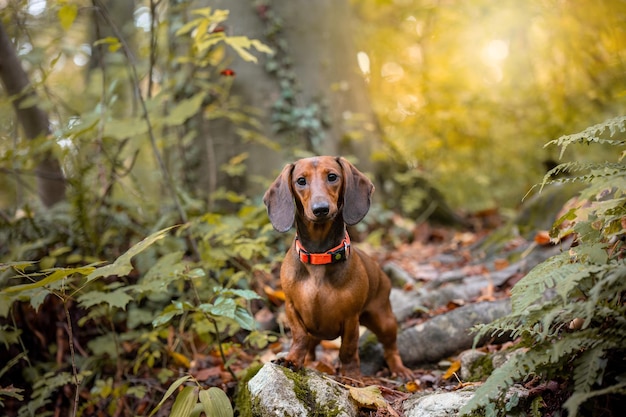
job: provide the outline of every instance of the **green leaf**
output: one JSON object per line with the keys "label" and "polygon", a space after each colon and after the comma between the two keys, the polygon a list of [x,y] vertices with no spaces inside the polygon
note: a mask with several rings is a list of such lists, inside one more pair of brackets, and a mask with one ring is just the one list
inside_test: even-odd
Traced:
{"label": "green leaf", "polygon": [[124,276],[129,274],[133,268],[131,261],[133,257],[146,249],[157,241],[163,238],[169,231],[178,226],[172,226],[156,232],[152,234],[133,246],[111,264],[98,268],[87,277],[87,281],[90,282],[98,278],[115,275],[116,276]]}
{"label": "green leaf", "polygon": [[188,119],[197,114],[201,106],[206,95],[205,91],[195,95],[190,98],[179,101],[176,105],[163,120],[164,125],[168,125],[177,126],[183,124]]}
{"label": "green leaf", "polygon": [[171,384],[161,400],[148,416],[153,416],[160,408],[171,395],[183,384],[191,379],[191,375],[187,375],[180,378]]}
{"label": "green leaf", "polygon": [[243,60],[256,63],[258,59],[248,51],[253,48],[260,52],[268,54],[273,54],[273,50],[258,40],[250,39],[244,36],[233,36],[229,37],[225,37],[224,42],[231,46]]}
{"label": "green leaf", "polygon": [[199,394],[199,399],[205,414],[209,417],[233,417],[234,413],[227,395],[220,389],[216,387],[212,387],[206,390],[201,390]]}
{"label": "green leaf", "polygon": [[24,272],[25,268],[35,264],[37,262],[33,261],[14,261],[16,262],[12,262],[0,263],[0,272],[3,272],[8,269],[13,268],[21,272]]}
{"label": "green leaf", "polygon": [[243,289],[226,289],[222,290],[214,289],[215,292],[221,295],[227,295],[239,297],[247,300],[262,299],[255,291]]}
{"label": "green leaf", "polygon": [[253,317],[248,310],[240,306],[238,306],[235,311],[234,319],[243,329],[251,331],[257,329],[257,324]]}
{"label": "green leaf", "polygon": [[187,386],[178,394],[170,412],[169,417],[189,417],[198,401],[198,388],[193,386]]}
{"label": "green leaf", "polygon": [[207,303],[202,304],[199,306],[200,310],[214,316],[218,316],[234,319],[237,306],[236,302],[231,298],[221,297],[220,295],[213,304]]}
{"label": "green leaf", "polygon": [[102,39],[101,39],[94,42],[94,46],[104,45],[108,45],[108,50],[111,52],[115,52],[119,49],[120,49],[122,45],[117,37],[107,37]]}
{"label": "green leaf", "polygon": [[143,118],[135,117],[133,118],[121,119],[117,119],[109,121],[104,125],[104,131],[103,133],[105,137],[110,137],[114,139],[121,140],[131,137],[137,137],[148,132],[148,126]]}
{"label": "green leaf", "polygon": [[81,295],[78,299],[79,303],[82,307],[87,309],[99,304],[104,303],[108,304],[109,307],[114,308],[118,308],[125,310],[129,302],[133,301],[133,297],[132,297],[126,293],[124,287],[112,292],[91,291]]}
{"label": "green leaf", "polygon": [[43,287],[65,279],[71,275],[76,274],[87,275],[94,271],[94,266],[84,266],[86,267],[70,268],[61,268],[52,270],[53,272],[37,282],[26,284],[12,286],[4,289],[2,292],[9,293],[25,291]]}
{"label": "green leaf", "polygon": [[172,320],[176,316],[181,314],[185,312],[185,307],[189,307],[189,304],[172,303],[164,309],[160,315],[155,318],[152,322],[153,327],[157,327],[165,324]]}

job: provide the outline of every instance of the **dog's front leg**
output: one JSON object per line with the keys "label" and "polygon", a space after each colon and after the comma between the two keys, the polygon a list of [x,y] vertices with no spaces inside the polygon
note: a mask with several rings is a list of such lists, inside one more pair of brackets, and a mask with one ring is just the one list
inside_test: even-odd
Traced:
{"label": "dog's front leg", "polygon": [[300,320],[299,316],[291,302],[287,301],[285,305],[285,310],[292,334],[292,343],[288,353],[285,357],[277,359],[275,363],[289,368],[293,370],[297,370],[301,369],[304,363],[306,356],[310,352],[312,343],[313,345],[317,342],[308,333],[304,325]]}
{"label": "dog's front leg", "polygon": [[359,320],[357,316],[344,320],[341,347],[340,346],[339,356],[341,363],[341,368],[340,370],[342,375],[359,378],[361,374],[360,369],[360,363],[358,353],[359,327]]}

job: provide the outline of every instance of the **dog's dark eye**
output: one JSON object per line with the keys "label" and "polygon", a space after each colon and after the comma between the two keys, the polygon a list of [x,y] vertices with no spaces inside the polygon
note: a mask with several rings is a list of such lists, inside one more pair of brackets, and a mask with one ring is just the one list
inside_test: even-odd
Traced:
{"label": "dog's dark eye", "polygon": [[296,182],[298,185],[302,186],[306,185],[307,182],[305,178],[303,177],[301,177],[297,179]]}
{"label": "dog's dark eye", "polygon": [[333,173],[329,173],[327,177],[329,182],[333,182],[337,181],[338,177],[338,175]]}

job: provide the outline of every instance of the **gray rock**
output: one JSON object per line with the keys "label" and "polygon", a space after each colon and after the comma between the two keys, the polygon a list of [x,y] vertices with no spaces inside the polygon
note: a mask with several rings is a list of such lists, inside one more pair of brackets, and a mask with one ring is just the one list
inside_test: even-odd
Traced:
{"label": "gray rock", "polygon": [[474,389],[464,389],[459,391],[447,392],[438,392],[427,394],[417,394],[403,402],[403,409],[405,417],[451,417],[458,416],[460,408],[464,406],[471,399],[474,394]]}
{"label": "gray rock", "polygon": [[322,377],[319,373],[309,369],[296,373],[284,367],[271,363],[266,363],[261,369],[248,383],[248,388],[250,392],[252,415],[256,417],[287,416],[334,415],[344,417],[358,416],[358,409],[349,396],[349,392],[334,382]]}
{"label": "gray rock", "polygon": [[476,362],[481,359],[488,355],[484,352],[473,349],[469,349],[459,354],[458,358],[461,364],[460,373],[462,381],[467,381],[473,376],[472,373],[474,369]]}

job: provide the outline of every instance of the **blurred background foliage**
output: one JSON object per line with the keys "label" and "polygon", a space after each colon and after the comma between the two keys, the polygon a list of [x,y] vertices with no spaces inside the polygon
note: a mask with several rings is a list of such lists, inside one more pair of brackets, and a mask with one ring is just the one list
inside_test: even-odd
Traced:
{"label": "blurred background foliage", "polygon": [[[559,158],[553,149],[543,149],[543,143],[623,113],[626,102],[626,3],[619,1],[582,2],[562,1],[453,1],[351,0],[360,23],[356,36],[359,49],[365,54],[372,102],[387,141],[416,169],[420,170],[444,193],[453,207],[474,211],[496,206],[516,207],[525,193]],[[592,153],[584,149],[568,156],[573,159],[590,159],[603,160],[608,157],[601,149]]]}

